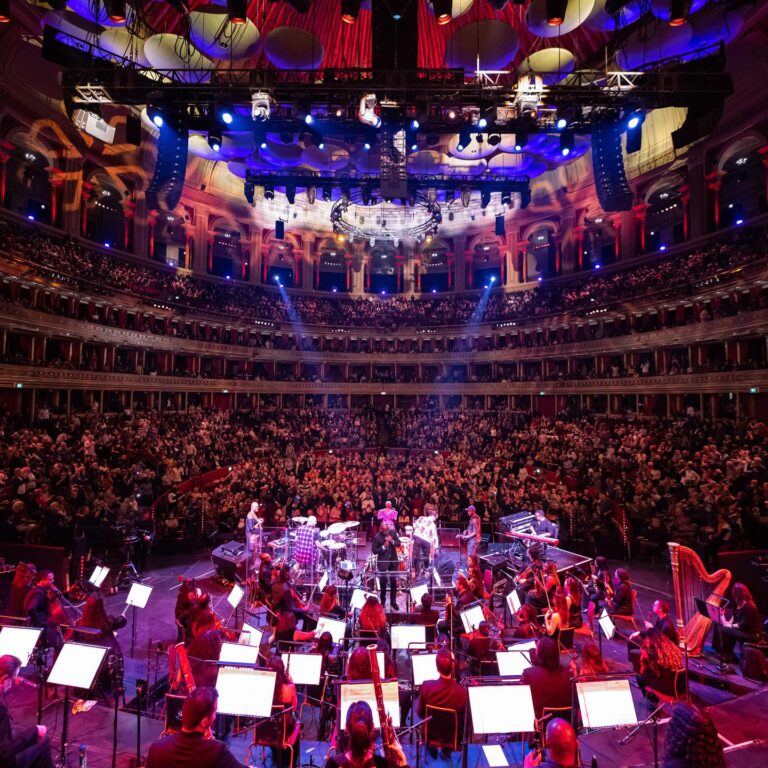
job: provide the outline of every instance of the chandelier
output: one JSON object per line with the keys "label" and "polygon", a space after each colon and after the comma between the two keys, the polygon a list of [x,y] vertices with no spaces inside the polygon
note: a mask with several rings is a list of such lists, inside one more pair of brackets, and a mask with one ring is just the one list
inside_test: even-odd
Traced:
{"label": "chandelier", "polygon": [[435,235],[442,220],[441,208],[438,202],[420,193],[411,196],[410,201],[389,201],[381,200],[371,203],[371,198],[366,195],[366,202],[359,190],[354,190],[343,196],[332,205],[330,217],[334,233],[344,235],[351,241],[358,239],[369,242],[372,248],[376,243],[388,242],[396,246],[400,243],[409,240],[421,241],[429,236]]}

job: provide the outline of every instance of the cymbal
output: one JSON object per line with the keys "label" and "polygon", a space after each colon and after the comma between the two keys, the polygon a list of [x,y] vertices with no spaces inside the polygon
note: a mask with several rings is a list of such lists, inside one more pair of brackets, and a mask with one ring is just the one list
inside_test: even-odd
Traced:
{"label": "cymbal", "polygon": [[352,528],[356,527],[360,525],[360,523],[357,519],[352,521],[347,521],[345,524],[347,528]]}
{"label": "cymbal", "polygon": [[320,530],[319,533],[320,537],[324,539],[331,535],[329,530]]}
{"label": "cymbal", "polygon": [[346,546],[342,542],[332,541],[324,541],[319,545],[323,548],[329,550],[335,550],[342,549]]}
{"label": "cymbal", "polygon": [[295,517],[291,518],[291,522],[295,524],[304,524],[306,523],[308,518],[307,517],[297,516],[299,517]]}
{"label": "cymbal", "polygon": [[285,541],[281,540],[276,540],[268,542],[268,546],[275,549],[282,548],[285,546]]}
{"label": "cymbal", "polygon": [[339,522],[335,522],[329,526],[327,530],[330,535],[338,535],[344,532],[347,527],[347,523]]}

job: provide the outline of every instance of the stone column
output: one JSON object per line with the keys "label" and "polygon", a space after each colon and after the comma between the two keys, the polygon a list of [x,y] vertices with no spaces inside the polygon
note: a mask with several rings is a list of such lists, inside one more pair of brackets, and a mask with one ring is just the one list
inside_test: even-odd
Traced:
{"label": "stone column", "polygon": [[632,208],[634,216],[635,228],[639,235],[640,253],[645,253],[646,249],[646,230],[647,210],[649,206],[644,202],[637,205]]}
{"label": "stone column", "polygon": [[690,209],[689,207],[691,198],[689,185],[682,185],[676,189],[680,194],[681,205],[683,212],[683,232],[685,241],[689,239],[690,229]]}
{"label": "stone column", "polygon": [[715,230],[719,229],[719,220],[720,216],[719,207],[719,194],[722,184],[721,180],[726,172],[717,170],[709,174],[705,178],[708,190],[711,192],[712,209],[714,225]]}

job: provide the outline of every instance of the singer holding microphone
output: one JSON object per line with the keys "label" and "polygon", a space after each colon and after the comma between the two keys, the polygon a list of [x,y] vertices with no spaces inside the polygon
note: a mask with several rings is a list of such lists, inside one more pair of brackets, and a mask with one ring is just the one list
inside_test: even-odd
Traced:
{"label": "singer holding microphone", "polygon": [[396,548],[400,546],[400,540],[392,523],[387,520],[382,520],[378,533],[374,536],[371,547],[372,552],[377,558],[377,570],[380,575],[381,585],[380,600],[383,608],[385,604],[388,584],[389,585],[390,599],[390,605],[394,611],[400,611],[396,601],[397,597],[397,583],[394,573],[398,570],[399,563]]}
{"label": "singer holding microphone", "polygon": [[481,520],[474,505],[469,505],[466,510],[469,515],[469,519],[467,529],[462,533],[457,535],[461,541],[466,541],[467,545],[467,554],[468,558],[476,555],[481,541]]}

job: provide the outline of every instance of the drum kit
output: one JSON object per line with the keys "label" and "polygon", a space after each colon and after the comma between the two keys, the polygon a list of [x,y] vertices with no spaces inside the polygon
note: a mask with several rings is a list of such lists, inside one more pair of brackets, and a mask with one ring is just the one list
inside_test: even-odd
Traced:
{"label": "drum kit", "polygon": [[342,580],[350,580],[356,568],[358,540],[352,531],[359,525],[359,521],[349,521],[347,522],[334,522],[326,529],[320,532],[321,540],[319,547],[327,559],[325,563],[331,574],[334,570],[336,565],[336,571]]}

